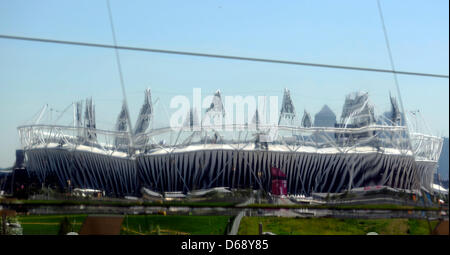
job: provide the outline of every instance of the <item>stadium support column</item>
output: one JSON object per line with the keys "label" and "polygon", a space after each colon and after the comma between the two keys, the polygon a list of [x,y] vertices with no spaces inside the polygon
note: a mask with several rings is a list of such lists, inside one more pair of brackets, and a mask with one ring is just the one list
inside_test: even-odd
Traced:
{"label": "stadium support column", "polygon": [[[127,132],[128,127],[127,126],[128,119],[127,118],[127,109],[125,103],[122,103],[122,108],[118,116],[115,128],[116,131],[123,132]],[[129,134],[128,137],[125,137],[118,135],[115,138],[114,144],[116,148],[116,149],[130,145],[130,143]]]}
{"label": "stadium support column", "polygon": [[[349,176],[348,191],[350,192],[352,186],[353,180],[354,171],[355,165],[355,161],[353,160],[351,169],[350,170]],[[351,157],[352,156],[348,157],[351,158]]]}
{"label": "stadium support column", "polygon": [[92,98],[88,98],[86,101],[85,116],[85,127],[86,132],[85,137],[89,142],[94,143],[97,141],[97,136],[95,131],[96,127],[95,114],[95,107],[92,101]]}
{"label": "stadium support column", "polygon": [[[135,140],[135,141],[132,142],[137,146],[145,146],[148,141],[147,137],[143,135],[145,133],[153,119],[153,106],[152,102],[150,89],[146,89],[145,91],[145,95],[144,102],[140,110],[138,118],[136,122],[135,128],[133,131],[133,136]],[[131,132],[131,128],[130,126],[130,130]]]}
{"label": "stadium support column", "polygon": [[278,125],[288,125],[290,126],[295,125],[296,117],[296,115],[294,105],[290,95],[290,91],[286,88],[285,89],[282,104],[278,122]]}
{"label": "stadium support column", "polygon": [[84,135],[82,130],[83,126],[82,113],[82,106],[83,102],[81,101],[77,101],[75,104],[75,114],[74,119],[75,117],[74,124],[75,128],[76,126],[76,131],[77,139],[80,141],[84,140],[83,139],[83,135]]}

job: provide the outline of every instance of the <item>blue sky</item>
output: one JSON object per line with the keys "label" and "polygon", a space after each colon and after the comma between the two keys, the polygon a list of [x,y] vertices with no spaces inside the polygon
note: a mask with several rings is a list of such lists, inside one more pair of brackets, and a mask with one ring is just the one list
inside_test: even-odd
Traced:
{"label": "blue sky", "polygon": [[[300,61],[388,69],[390,65],[378,12],[376,1],[216,1],[110,1],[119,45]],[[205,96],[220,88],[225,95],[278,95],[280,103],[283,88],[290,88],[297,111],[301,114],[305,108],[313,115],[326,103],[339,115],[346,94],[358,90],[368,91],[379,112],[387,110],[389,106],[388,91],[396,92],[392,74],[386,74],[260,63],[125,51],[120,51],[125,82],[133,124],[143,100],[143,91],[150,86],[154,99],[160,98],[156,109],[161,115],[156,121],[168,123],[164,108],[168,110],[170,98],[178,94],[190,96],[194,87],[200,87]],[[96,104],[97,120],[100,128],[112,129],[121,106],[122,94],[113,50],[6,40],[0,38],[0,166],[10,166],[14,161],[14,150],[20,147],[16,127],[30,121],[46,102],[54,109],[61,111],[72,102],[92,96]],[[448,1],[381,1],[397,70],[448,74],[449,52]],[[105,1],[12,1],[0,0],[0,34],[113,44]],[[423,77],[397,76],[406,110],[420,110],[434,133],[449,136],[449,79],[435,79]],[[62,120],[70,123],[70,112]]]}

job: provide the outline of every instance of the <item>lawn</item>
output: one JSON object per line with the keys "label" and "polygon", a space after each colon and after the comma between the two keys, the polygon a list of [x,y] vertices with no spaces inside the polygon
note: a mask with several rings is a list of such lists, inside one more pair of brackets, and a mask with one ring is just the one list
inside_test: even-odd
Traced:
{"label": "lawn", "polygon": [[[263,231],[283,235],[364,235],[369,232],[375,232],[386,235],[425,235],[429,234],[429,228],[427,220],[407,219],[348,219],[326,218],[294,218],[272,217],[244,217],[241,222],[238,234],[243,235],[257,235],[259,222],[263,223]],[[129,215],[124,218],[122,225],[121,234],[126,235],[154,235],[159,234],[164,235],[168,234],[173,235],[222,235],[227,233],[227,225],[232,223],[232,217],[228,216],[184,216],[172,215],[168,216],[160,215]],[[66,216],[72,224],[74,232],[79,232],[83,222],[87,215],[24,215],[16,217],[22,226],[24,235],[57,235],[60,227],[60,223]],[[431,227],[433,230],[438,221],[431,221]]]}
{"label": "lawn", "polygon": [[221,235],[226,233],[227,226],[228,222],[232,220],[230,216],[180,216],[176,215],[172,216],[154,215],[129,215],[123,219],[121,234],[130,235],[136,235],[144,234],[146,235],[157,234],[159,228],[159,234],[182,235]]}
{"label": "lawn", "polygon": [[73,229],[72,230],[74,233],[79,231],[86,216],[87,215],[24,215],[22,216],[18,216],[17,218],[21,225],[23,229],[23,235],[57,235],[59,231],[60,227],[60,223],[66,216],[72,224]]}
{"label": "lawn", "polygon": [[[128,235],[138,235],[142,234],[149,235],[158,233],[158,227],[160,234],[183,235],[221,235],[226,233],[228,223],[232,220],[230,216],[174,216],[152,215],[131,215],[125,217],[122,226],[121,234]],[[16,217],[23,228],[23,235],[57,235],[60,227],[60,223],[66,216],[72,224],[74,233],[79,231],[87,215],[25,215]]]}
{"label": "lawn", "polygon": [[[407,219],[348,219],[326,218],[293,218],[271,217],[244,217],[241,222],[238,234],[243,235],[258,235],[258,226],[261,221],[264,232],[270,232],[281,235],[364,235],[370,232],[376,232],[383,235],[425,235],[430,234],[427,220]],[[432,230],[436,226],[437,221],[432,221],[431,226]]]}

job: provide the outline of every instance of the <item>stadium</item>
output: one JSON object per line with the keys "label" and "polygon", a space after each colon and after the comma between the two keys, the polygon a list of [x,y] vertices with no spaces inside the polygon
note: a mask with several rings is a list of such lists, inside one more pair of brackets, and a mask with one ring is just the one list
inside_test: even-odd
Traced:
{"label": "stadium", "polygon": [[[194,110],[188,111],[183,125],[179,127],[149,128],[154,116],[154,110],[150,90],[145,91],[144,102],[133,130],[128,127],[130,122],[125,103],[118,116],[115,130],[96,129],[95,107],[91,98],[85,101],[83,114],[83,102],[73,103],[73,125],[52,125],[36,123],[17,127],[23,152],[23,159],[19,159],[30,177],[40,183],[56,182],[61,190],[72,188],[103,190],[109,196],[133,196],[141,194],[142,187],[161,194],[168,192],[181,192],[185,194],[197,190],[224,187],[232,189],[254,189],[276,194],[307,195],[314,193],[335,193],[356,188],[375,186],[385,186],[406,190],[421,190],[430,191],[442,146],[443,138],[415,132],[406,125],[395,98],[390,97],[391,111],[382,116],[375,116],[368,94],[359,92],[348,95],[345,99],[340,119],[325,105],[313,120],[310,114],[305,111],[301,120],[295,110],[290,91],[285,89],[277,125],[263,122],[264,117],[256,110],[252,120],[244,124],[226,124],[221,121],[227,115],[220,91],[215,92],[212,103],[200,120]],[[286,187],[280,192],[274,191],[274,186],[282,183]]]}

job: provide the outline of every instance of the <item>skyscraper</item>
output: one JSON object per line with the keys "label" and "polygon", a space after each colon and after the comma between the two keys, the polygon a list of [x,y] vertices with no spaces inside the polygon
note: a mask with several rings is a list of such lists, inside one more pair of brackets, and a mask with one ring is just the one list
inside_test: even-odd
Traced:
{"label": "skyscraper", "polygon": [[320,111],[315,115],[314,122],[314,126],[317,127],[335,127],[336,120],[336,116],[332,110],[326,105],[324,105]]}

